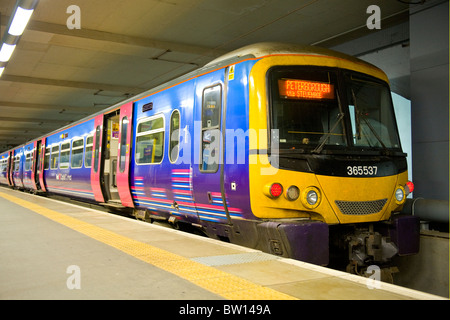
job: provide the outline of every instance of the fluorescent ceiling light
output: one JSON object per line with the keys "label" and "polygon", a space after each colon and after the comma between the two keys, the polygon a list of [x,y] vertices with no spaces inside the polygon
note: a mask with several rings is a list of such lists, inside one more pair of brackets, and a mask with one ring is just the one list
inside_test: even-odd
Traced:
{"label": "fluorescent ceiling light", "polygon": [[17,7],[17,9],[10,27],[8,33],[14,36],[19,36],[23,33],[25,28],[28,23],[31,16],[34,10],[35,9],[29,9],[29,10],[21,8],[22,7]]}
{"label": "fluorescent ceiling light", "polygon": [[0,62],[7,62],[10,58],[16,46],[17,45],[11,45],[4,43],[3,44],[0,51]]}

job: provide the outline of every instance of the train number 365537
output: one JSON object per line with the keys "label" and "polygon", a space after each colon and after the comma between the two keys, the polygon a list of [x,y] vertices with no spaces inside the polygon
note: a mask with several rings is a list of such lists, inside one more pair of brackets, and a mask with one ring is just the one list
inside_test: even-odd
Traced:
{"label": "train number 365537", "polygon": [[347,166],[347,174],[350,176],[373,176],[377,174],[378,167],[376,166]]}

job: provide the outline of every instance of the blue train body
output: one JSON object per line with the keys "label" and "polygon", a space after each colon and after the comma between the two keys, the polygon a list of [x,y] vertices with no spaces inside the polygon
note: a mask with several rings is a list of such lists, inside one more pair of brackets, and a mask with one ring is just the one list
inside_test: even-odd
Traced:
{"label": "blue train body", "polygon": [[[220,128],[225,137],[222,143],[229,143],[232,147],[224,149],[223,154],[218,155],[221,160],[213,172],[202,173],[203,165],[198,157],[201,143],[202,102],[204,89],[219,86],[223,91],[225,80],[225,68],[189,80],[170,88],[153,94],[135,103],[133,127],[137,129],[139,124],[149,119],[162,117],[166,134],[170,134],[171,118],[175,111],[180,113],[178,153],[175,160],[169,157],[172,150],[168,150],[160,161],[150,164],[139,164],[135,157],[131,163],[130,174],[132,195],[137,208],[156,212],[161,210],[183,221],[200,225],[202,221],[229,223],[231,219],[245,219],[250,217],[251,213],[248,192],[248,139],[245,141],[245,135],[248,130],[248,115],[243,111],[248,109],[248,99],[243,98],[248,89],[239,79],[247,79],[252,61],[235,65],[235,81],[227,83],[227,106],[221,116],[226,117],[227,128]],[[238,144],[234,140],[243,138],[244,148],[238,151]],[[224,165],[225,160],[231,156],[234,165],[230,166]],[[230,187],[237,186],[246,192],[237,192]],[[143,112],[143,107],[152,104],[151,110]],[[138,152],[134,144],[131,154],[135,156]],[[171,136],[166,139],[178,141],[176,137]],[[171,143],[166,143],[165,148],[169,147]],[[222,193],[222,185],[226,186]],[[233,139],[230,143],[227,138]]]}
{"label": "blue train body", "polygon": [[94,200],[94,194],[92,189],[90,176],[92,166],[90,162],[92,151],[89,151],[88,142],[88,137],[92,137],[92,133],[94,129],[94,120],[88,120],[62,130],[57,132],[46,137],[46,144],[44,156],[43,171],[43,178],[45,182],[45,188],[47,192],[58,194],[89,200]]}
{"label": "blue train body", "polygon": [[[233,219],[243,219],[254,218],[251,214],[248,190],[248,84],[242,79],[247,79],[254,61],[245,61],[235,65],[233,81],[226,80],[226,67],[205,74],[192,77],[176,85],[160,90],[134,101],[132,124],[133,142],[130,147],[129,186],[135,210],[146,210],[152,215],[159,215],[165,217],[176,216],[178,220],[198,225],[203,221],[229,223]],[[87,141],[95,135],[95,121],[93,116],[15,149],[12,156],[21,160],[13,174],[13,186],[37,191],[38,190],[96,202],[91,174],[92,164],[93,141]],[[226,85],[227,95],[226,108],[222,108],[220,116],[227,119],[225,128],[219,127],[222,141],[229,146],[219,153],[220,162],[213,172],[205,171],[198,156],[202,138],[202,105],[204,89],[219,86],[222,100]],[[143,160],[145,156],[137,159],[139,143],[136,143],[139,125],[155,119],[162,121],[165,140],[161,151],[161,159],[155,162]],[[179,114],[178,131],[170,137],[171,119],[174,112]],[[176,142],[179,153],[173,158],[169,155],[171,139]],[[26,169],[25,154],[36,155],[35,169],[29,163]],[[106,117],[121,107],[113,107],[102,114]],[[6,165],[2,176],[2,183],[7,184]],[[41,150],[37,150],[35,141],[41,141]],[[234,162],[232,166],[223,165],[227,161]],[[30,176],[33,169],[36,173],[36,178]],[[5,153],[2,158],[9,159],[9,154]],[[236,192],[237,185],[243,192]],[[30,180],[36,179],[37,185]],[[42,178],[39,186],[39,174]],[[222,191],[222,185],[226,186]]]}

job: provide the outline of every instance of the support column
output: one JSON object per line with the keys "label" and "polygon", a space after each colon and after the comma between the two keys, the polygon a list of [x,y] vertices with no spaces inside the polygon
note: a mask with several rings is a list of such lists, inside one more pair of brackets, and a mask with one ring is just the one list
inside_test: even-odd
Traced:
{"label": "support column", "polygon": [[421,197],[432,199],[449,200],[449,194],[449,1],[428,1],[422,5],[410,5],[410,51],[412,122],[413,178],[415,184],[414,197]]}

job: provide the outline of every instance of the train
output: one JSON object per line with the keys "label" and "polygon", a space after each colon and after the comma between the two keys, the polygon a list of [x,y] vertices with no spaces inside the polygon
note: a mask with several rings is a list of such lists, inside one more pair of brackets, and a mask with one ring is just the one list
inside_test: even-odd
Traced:
{"label": "train", "polygon": [[219,57],[198,69],[112,106],[104,110],[0,154],[0,184],[40,194],[57,195],[128,211],[130,215],[145,221],[163,220],[176,226],[190,226],[210,237],[263,251],[275,255],[324,266],[329,264],[337,251],[343,255],[349,271],[359,273],[374,265],[383,267],[390,265],[394,257],[415,254],[419,252],[419,222],[416,217],[399,213],[414,185],[408,179],[406,155],[402,150],[387,76],[382,70],[362,60],[324,48],[285,43],[264,42],[246,46]]}

